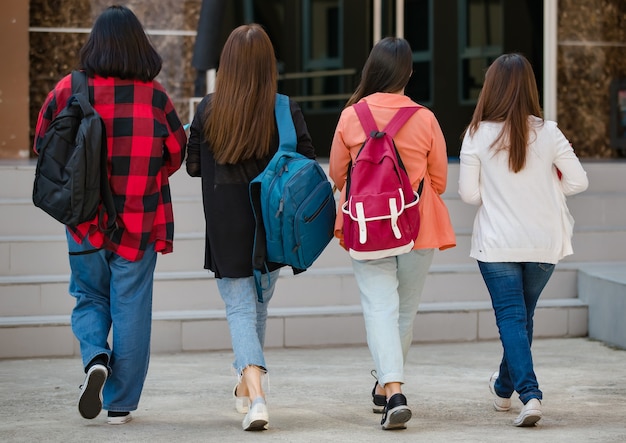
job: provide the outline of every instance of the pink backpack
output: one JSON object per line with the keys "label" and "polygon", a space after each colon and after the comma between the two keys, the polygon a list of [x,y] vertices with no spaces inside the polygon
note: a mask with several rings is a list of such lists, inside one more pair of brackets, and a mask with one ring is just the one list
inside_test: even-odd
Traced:
{"label": "pink backpack", "polygon": [[420,218],[418,204],[423,184],[422,179],[417,192],[413,191],[412,186],[394,142],[393,138],[398,131],[419,108],[418,106],[399,109],[383,131],[379,131],[368,105],[364,101],[353,105],[367,138],[349,169],[346,184],[346,202],[342,205],[344,242],[352,258],[360,260],[375,259],[403,254],[412,250],[419,231]]}

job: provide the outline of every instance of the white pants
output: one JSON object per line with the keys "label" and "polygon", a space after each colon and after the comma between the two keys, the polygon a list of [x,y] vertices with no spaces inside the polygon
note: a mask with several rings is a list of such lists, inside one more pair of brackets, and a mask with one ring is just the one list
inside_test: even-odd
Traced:
{"label": "white pants", "polygon": [[419,249],[397,256],[373,260],[352,260],[355,277],[359,287],[367,335],[367,342],[376,367],[378,381],[383,387],[386,383],[395,382],[404,383],[404,364],[412,341],[414,320],[418,309],[425,280],[434,257],[434,249]]}

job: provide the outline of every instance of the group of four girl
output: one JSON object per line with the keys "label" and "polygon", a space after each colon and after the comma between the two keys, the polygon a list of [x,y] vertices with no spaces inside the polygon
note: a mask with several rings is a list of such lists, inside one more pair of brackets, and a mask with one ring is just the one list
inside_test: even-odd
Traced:
{"label": "group of four girl", "polygon": [[[273,105],[277,91],[277,67],[272,43],[262,27],[255,24],[240,26],[231,33],[223,48],[214,92],[201,100],[191,125],[189,140],[166,92],[155,79],[162,64],[135,15],[123,6],[112,6],[98,18],[80,55],[80,68],[87,72],[96,110],[102,115],[107,133],[110,181],[118,213],[118,230],[108,237],[97,230],[98,218],[67,230],[71,269],[70,292],[76,299],[71,326],[79,342],[86,375],[79,398],[80,415],[94,419],[104,407],[110,424],[127,424],[138,404],[148,367],[153,279],[157,252],[172,252],[173,216],[168,179],[185,161],[188,174],[201,177],[206,226],[205,268],[213,272],[225,307],[239,379],[233,391],[236,410],[244,415],[243,430],[267,430],[269,419],[262,380],[267,371],[263,350],[268,306],[277,278],[264,287],[263,302],[258,302],[252,271],[254,220],[248,197],[248,183],[262,171],[279,146]],[[541,417],[542,394],[534,372],[531,351],[534,308],[559,259],[571,253],[572,222],[564,198],[587,189],[587,177],[569,143],[553,121],[543,121],[533,71],[528,61],[518,53],[499,56],[486,72],[484,85],[462,143],[459,188],[462,200],[478,206],[469,255],[476,259],[490,295],[503,348],[503,357],[489,384],[497,411],[509,410],[514,391],[524,405],[514,422],[515,426],[533,426]],[[361,299],[367,337],[377,377],[372,393],[373,411],[382,413],[382,429],[404,429],[413,414],[402,391],[406,358],[412,342],[413,324],[435,250],[456,246],[454,230],[441,195],[446,190],[448,161],[444,137],[434,113],[422,106],[393,138],[414,190],[423,179],[419,205],[422,224],[412,252],[374,260],[351,260]],[[339,190],[344,190],[348,168],[366,138],[352,104],[366,102],[379,128],[384,126],[400,108],[417,105],[404,92],[412,73],[412,52],[406,39],[389,37],[375,44],[362,70],[361,81],[339,117],[330,150],[329,175]],[[49,124],[71,96],[69,77],[64,77],[50,93],[42,109],[36,129],[35,151]],[[297,135],[297,151],[311,159],[316,156],[300,106],[291,100],[290,107]],[[342,216],[339,210],[335,233],[342,244]],[[279,274],[280,263],[271,270],[272,278]],[[112,328],[112,347],[106,341]]]}

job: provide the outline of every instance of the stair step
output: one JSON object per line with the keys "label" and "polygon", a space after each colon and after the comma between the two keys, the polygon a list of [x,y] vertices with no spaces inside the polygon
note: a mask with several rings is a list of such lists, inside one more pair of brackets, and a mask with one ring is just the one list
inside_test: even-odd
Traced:
{"label": "stair step", "polygon": [[[14,276],[34,274],[48,274],[52,275],[69,273],[69,263],[67,259],[67,246],[62,230],[61,235],[32,237],[16,236],[0,236],[0,276]],[[605,228],[601,230],[582,227],[573,235],[574,255],[565,258],[561,263],[604,261],[624,261],[624,246],[626,242],[626,227],[613,229]],[[201,270],[204,262],[204,233],[183,233],[175,235],[174,254],[158,255],[156,272],[182,272],[190,270]],[[469,257],[471,233],[457,232],[457,247],[442,251],[435,251],[433,265],[468,265],[475,266],[475,260]],[[310,269],[345,267],[352,266],[348,255],[334,239]]]}
{"label": "stair step", "polygon": [[[288,269],[281,272],[272,303],[272,307],[306,309],[327,306],[359,305],[359,292],[351,267],[330,268],[311,269],[294,277]],[[53,275],[0,276],[0,304],[4,315],[17,316],[40,315],[61,315],[71,311],[75,300],[66,292],[70,276],[66,274]],[[153,303],[153,312],[204,310],[219,309],[224,306],[212,275],[205,271],[182,271],[178,272],[155,272]],[[444,303],[489,302],[489,296],[476,265],[432,265],[422,296],[421,303]],[[574,265],[559,265],[542,295],[542,299],[577,298],[577,271]]]}
{"label": "stair step", "polygon": [[[81,354],[69,324],[69,316],[75,300],[67,294],[69,270],[64,227],[31,203],[35,161],[16,162],[0,162],[0,261],[0,358],[75,355]],[[202,266],[204,259],[204,218],[201,199],[201,181],[182,170],[170,177],[176,224],[174,253],[158,257],[154,288],[153,351],[158,352],[230,349],[230,337],[215,279]],[[590,188],[584,193],[567,199],[576,223],[573,243],[575,254],[561,261],[541,297],[535,317],[535,337],[586,336],[588,327],[587,316],[591,305],[578,298],[580,271],[589,262],[597,265],[624,260],[623,246],[626,242],[626,191],[621,185],[625,170],[623,162],[583,162],[590,179]],[[349,257],[333,240],[313,267],[303,274],[294,277],[288,269],[282,272],[270,309],[266,346],[323,346],[365,343],[365,333],[358,292]],[[459,163],[449,163],[448,190],[443,195],[457,235],[457,247],[436,254],[424,290],[414,332],[415,342],[460,341],[497,339],[497,330],[487,291],[474,260],[469,257],[471,231],[476,207],[463,203],[457,194]],[[624,309],[612,309],[613,314]]]}
{"label": "stair step", "polygon": [[[362,315],[361,305],[341,306],[295,307],[268,308],[268,318],[324,317]],[[0,317],[0,328],[5,328],[25,326],[65,326],[70,325],[70,314],[65,315],[13,316]],[[153,312],[153,321],[171,321],[226,320],[224,309],[213,309],[211,310],[182,310]],[[445,313],[486,311],[491,312],[492,308],[490,302],[475,302],[427,303],[421,303],[418,313]],[[562,299],[540,300],[536,308],[584,308],[589,305],[579,299]]]}
{"label": "stair step", "polygon": [[[575,231],[594,230],[601,231],[622,230],[626,229],[626,222],[623,209],[626,205],[626,192],[612,193],[586,193],[568,198],[568,206],[576,222]],[[26,241],[32,235],[34,242],[40,235],[57,235],[63,239],[64,227],[33,204],[31,198],[0,198],[0,223],[3,237],[20,236]],[[176,237],[182,234],[195,233],[204,235],[205,226],[201,195],[198,189],[198,194],[173,197],[173,203]],[[457,233],[471,233],[476,207],[462,202],[459,198],[451,196],[443,197]]]}
{"label": "stair step", "polygon": [[[265,347],[288,347],[350,345],[366,345],[366,337],[360,305],[297,308],[268,308],[268,323]],[[227,322],[223,310],[154,312],[153,317],[151,346],[153,353],[165,352],[229,350],[231,345]],[[49,315],[45,316],[0,317],[0,358],[63,356],[79,356],[80,352],[71,330],[69,315]],[[414,328],[414,343],[492,340],[499,338],[493,313],[489,302],[467,303],[423,303],[417,315]],[[582,337],[587,335],[587,306],[578,299],[540,300],[536,309],[534,334],[535,338],[554,337]]]}

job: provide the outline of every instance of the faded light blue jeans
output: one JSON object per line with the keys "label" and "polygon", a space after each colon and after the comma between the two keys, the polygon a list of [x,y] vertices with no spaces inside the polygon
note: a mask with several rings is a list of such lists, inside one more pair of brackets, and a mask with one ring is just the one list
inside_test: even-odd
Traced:
{"label": "faded light blue jeans", "polygon": [[270,272],[270,283],[267,282],[267,275],[263,275],[262,279],[263,295],[263,303],[258,302],[254,277],[236,278],[217,278],[217,285],[221,296],[225,304],[226,315],[231,336],[232,346],[235,357],[233,365],[238,375],[241,376],[243,370],[249,366],[257,366],[266,371],[266,365],[263,351],[265,336],[268,304],[272,297],[280,270]]}
{"label": "faded light blue jeans", "polygon": [[478,262],[480,271],[490,294],[501,341],[504,351],[499,370],[499,376],[495,384],[495,390],[498,396],[508,398],[516,391],[524,405],[532,398],[542,400],[542,393],[539,387],[534,369],[531,348],[533,336],[533,318],[536,305],[541,293],[554,271],[555,264],[528,262]]}
{"label": "faded light blue jeans", "polygon": [[[142,259],[135,262],[129,261],[110,251],[102,250],[84,255],[69,255],[71,273],[69,287],[70,294],[77,299],[71,316],[72,330],[80,345],[82,361],[85,369],[94,357],[107,355],[110,373],[103,390],[103,410],[121,412],[132,411],[137,409],[149,365],[152,310],[153,278],[157,258],[153,245],[149,245]],[[87,239],[81,244],[76,243],[70,233],[66,232],[69,252],[78,252],[94,249]],[[112,347],[107,341],[112,328]]]}
{"label": "faded light blue jeans", "polygon": [[376,368],[378,381],[381,386],[391,382],[404,383],[404,365],[412,342],[414,321],[419,305],[424,284],[434,256],[434,249],[418,249],[398,256],[372,260],[352,260],[354,274],[359,288],[366,330],[368,346]]}

